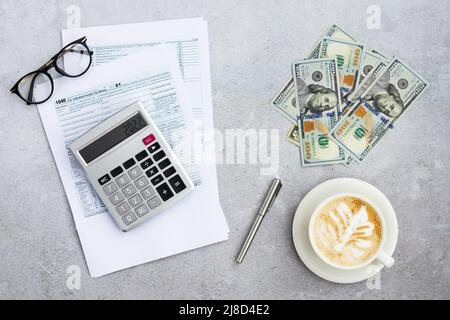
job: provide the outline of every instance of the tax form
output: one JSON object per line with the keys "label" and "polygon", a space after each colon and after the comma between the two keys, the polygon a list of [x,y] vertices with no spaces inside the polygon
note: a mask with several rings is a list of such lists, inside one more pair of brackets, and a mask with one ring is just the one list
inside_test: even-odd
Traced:
{"label": "tax form", "polygon": [[[74,218],[77,230],[91,276],[98,277],[109,273],[228,239],[228,227],[218,202],[208,187],[212,179],[204,179],[197,165],[193,163],[189,147],[191,143],[189,135],[192,123],[192,110],[186,104],[187,98],[180,72],[175,51],[167,45],[161,45],[151,48],[147,48],[122,58],[94,68],[81,77],[76,79],[60,78],[55,80],[55,91],[52,97],[38,108],[49,142]],[[190,195],[157,217],[128,233],[123,233],[117,228],[90,184],[85,180],[84,175],[67,147],[75,139],[110,115],[137,100],[141,100],[181,161],[183,159],[185,168],[189,168],[190,176],[197,180],[198,186]],[[38,86],[35,91],[36,97],[46,89]]]}
{"label": "tax form", "polygon": [[[212,121],[212,112],[209,53],[207,22],[202,18],[183,19],[105,26],[70,29],[62,30],[62,36],[63,46],[83,36],[87,37],[89,47],[94,51],[92,67],[98,66],[142,49],[163,43],[172,46],[176,51],[178,61],[189,99],[188,103],[193,112],[195,129],[201,133]],[[65,63],[65,67],[70,67],[70,63]]]}
{"label": "tax form", "polygon": [[[165,44],[172,47],[176,52],[178,62],[186,89],[187,103],[191,109],[193,117],[192,128],[194,132],[194,146],[193,155],[195,162],[200,163],[200,175],[203,182],[197,181],[201,186],[212,190],[210,196],[214,198],[215,202],[219,203],[219,199],[217,183],[217,175],[215,165],[215,148],[213,139],[204,139],[203,132],[212,132],[213,126],[208,35],[207,22],[202,18],[171,20],[107,26],[92,27],[62,30],[63,45],[69,43],[83,36],[87,36],[87,43],[93,51],[93,69],[137,51],[160,44]],[[71,61],[65,61],[65,67],[70,67]],[[206,177],[208,183],[204,184]]]}
{"label": "tax form", "polygon": [[[182,107],[179,102],[171,71],[162,69],[153,75],[143,74],[129,78],[122,78],[85,91],[79,92],[62,97],[55,101],[56,112],[65,144],[69,145],[83,134],[113,114],[119,111],[124,107],[136,101],[140,100],[158,126],[165,139],[174,151],[177,157],[196,186],[200,185],[201,180],[198,167],[193,161],[191,146],[192,140],[190,135],[192,131],[190,122],[192,118],[191,111],[187,106]],[[93,189],[73,155],[69,153],[73,178],[84,215],[88,216],[106,212],[106,209]],[[180,92],[183,86],[180,78],[178,85]]]}

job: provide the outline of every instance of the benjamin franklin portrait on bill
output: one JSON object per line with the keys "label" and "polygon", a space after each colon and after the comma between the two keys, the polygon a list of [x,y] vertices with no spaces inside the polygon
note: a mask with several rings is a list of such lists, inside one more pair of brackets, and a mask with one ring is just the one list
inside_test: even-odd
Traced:
{"label": "benjamin franklin portrait on bill", "polygon": [[320,85],[314,84],[307,85],[303,80],[297,78],[297,83],[298,93],[297,97],[298,105],[300,109],[300,114],[303,115],[308,112],[315,114],[320,114],[324,112],[332,109],[337,106],[338,102],[338,97],[336,92],[329,88]]}
{"label": "benjamin franklin portrait on bill", "polygon": [[402,112],[404,108],[404,104],[397,89],[394,85],[390,83],[390,72],[385,72],[375,83],[365,96],[367,101],[373,101],[373,106],[380,112],[391,118],[395,118],[399,116]]}

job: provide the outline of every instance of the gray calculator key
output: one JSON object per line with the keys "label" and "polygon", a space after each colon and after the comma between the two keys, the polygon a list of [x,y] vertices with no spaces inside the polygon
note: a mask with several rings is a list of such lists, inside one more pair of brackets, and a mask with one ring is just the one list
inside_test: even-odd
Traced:
{"label": "gray calculator key", "polygon": [[124,199],[123,195],[122,195],[119,190],[119,192],[117,192],[110,197],[110,199],[113,205],[116,205],[123,201]]}
{"label": "gray calculator key", "polygon": [[122,215],[129,211],[130,209],[130,207],[127,202],[124,202],[122,203],[116,207],[117,212],[121,215]]}
{"label": "gray calculator key", "polygon": [[117,187],[114,182],[112,182],[108,184],[104,187],[103,188],[106,194],[109,196],[115,192],[117,191]]}
{"label": "gray calculator key", "polygon": [[152,198],[147,202],[150,208],[153,209],[157,208],[162,203],[158,196],[155,196]]}
{"label": "gray calculator key", "polygon": [[130,184],[128,185],[122,189],[123,194],[128,198],[134,194],[135,194],[137,190],[136,189],[133,184]]}
{"label": "gray calculator key", "polygon": [[130,204],[133,208],[137,206],[143,202],[143,201],[140,195],[138,194],[135,195],[128,200]]}
{"label": "gray calculator key", "polygon": [[156,194],[155,190],[150,186],[145,189],[141,191],[141,193],[144,199],[147,200],[149,199]]}
{"label": "gray calculator key", "polygon": [[127,185],[130,181],[127,175],[125,174],[122,175],[116,179],[116,182],[119,187],[122,188]]}
{"label": "gray calculator key", "polygon": [[131,212],[122,217],[123,220],[126,225],[128,225],[132,223],[137,220],[136,216]]}
{"label": "gray calculator key", "polygon": [[140,217],[144,216],[146,214],[150,211],[147,205],[145,203],[141,205],[135,209],[135,213]]}
{"label": "gray calculator key", "polygon": [[135,181],[135,183],[136,187],[140,190],[147,186],[149,183],[146,177],[144,176],[142,176],[142,177]]}
{"label": "gray calculator key", "polygon": [[128,171],[128,173],[132,180],[134,180],[136,179],[143,174],[142,170],[137,166],[134,167]]}

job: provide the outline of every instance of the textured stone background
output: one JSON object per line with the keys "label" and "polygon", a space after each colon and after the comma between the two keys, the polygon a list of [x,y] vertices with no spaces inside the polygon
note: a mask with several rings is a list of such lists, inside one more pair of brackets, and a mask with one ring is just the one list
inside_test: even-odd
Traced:
{"label": "textured stone background", "polygon": [[[276,298],[310,299],[341,298],[383,299],[400,298],[450,298],[450,189],[449,172],[450,102],[449,23],[450,1],[297,1],[188,0],[132,1],[128,0],[94,1],[49,1],[1,0],[0,5],[0,245],[0,298]],[[266,219],[244,264],[238,265],[233,261],[271,178],[260,174],[260,165],[217,165],[221,202],[231,229],[229,241],[126,270],[94,280],[88,274],[68,204],[36,108],[25,105],[7,91],[20,75],[34,69],[61,47],[60,30],[66,27],[67,8],[71,3],[81,7],[81,26],[92,26],[202,16],[209,21],[212,79],[215,126],[220,129],[237,128],[280,129],[280,176],[285,184],[271,212]],[[402,58],[411,65],[431,83],[431,87],[398,123],[396,128],[373,152],[364,164],[350,169],[340,166],[301,169],[297,149],[282,138],[289,124],[269,107],[269,103],[288,76],[290,60],[302,58],[330,23],[337,23],[374,47]],[[353,177],[366,180],[385,192],[396,209],[400,228],[395,267],[381,272],[381,290],[368,290],[365,282],[349,285],[340,285],[327,282],[312,274],[299,260],[292,243],[291,225],[296,206],[304,195],[318,183],[334,177]],[[71,291],[65,286],[68,265],[79,265],[81,269],[81,290]],[[367,8],[374,3],[381,9],[381,29],[372,30],[366,26]]]}

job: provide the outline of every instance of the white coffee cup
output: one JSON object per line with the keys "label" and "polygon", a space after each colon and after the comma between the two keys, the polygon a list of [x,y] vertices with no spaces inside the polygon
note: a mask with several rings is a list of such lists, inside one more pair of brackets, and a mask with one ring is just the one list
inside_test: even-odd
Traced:
{"label": "white coffee cup", "polygon": [[[386,227],[386,223],[381,211],[371,200],[361,195],[354,193],[339,193],[331,196],[323,200],[315,209],[310,219],[309,226],[309,240],[315,252],[321,259],[323,261],[329,265],[336,268],[346,270],[352,270],[364,267],[370,264],[375,260],[379,261],[389,268],[394,264],[394,259],[383,250],[386,239],[387,228]],[[370,205],[376,213],[381,223],[381,240],[377,251],[368,259],[362,263],[348,266],[339,265],[331,261],[321,252],[315,243],[313,234],[314,224],[322,209],[325,205],[341,197],[352,197],[360,199]]]}

